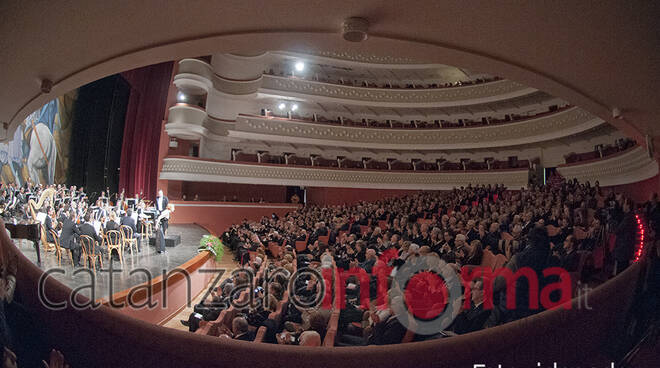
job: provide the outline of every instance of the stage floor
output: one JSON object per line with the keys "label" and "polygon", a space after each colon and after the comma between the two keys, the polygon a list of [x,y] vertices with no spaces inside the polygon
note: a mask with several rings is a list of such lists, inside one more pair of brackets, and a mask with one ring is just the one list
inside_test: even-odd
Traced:
{"label": "stage floor", "polygon": [[[108,270],[104,272],[97,266],[94,281],[88,272],[79,272],[74,275],[74,271],[84,268],[73,268],[70,259],[63,256],[61,269],[65,273],[50,273],[53,277],[72,289],[81,288],[80,293],[93,299],[106,298],[110,295],[143,283],[149,280],[145,272],[135,272],[136,268],[148,271],[151,275],[151,279],[162,275],[163,271],[167,272],[178,267],[197,255],[197,250],[201,237],[209,233],[201,227],[193,224],[185,225],[171,224],[168,230],[168,235],[181,234],[181,244],[171,248],[166,248],[167,252],[159,255],[153,246],[149,246],[147,240],[143,240],[141,252],[131,255],[130,251],[124,251],[124,263],[123,268],[118,260],[113,261],[113,275],[111,284]],[[14,241],[25,256],[36,264],[37,256],[31,242],[24,240]],[[40,268],[44,270],[52,270],[59,267],[54,253],[45,253],[42,247],[41,252],[42,264]],[[109,266],[107,255],[103,260],[103,268],[107,270]]]}

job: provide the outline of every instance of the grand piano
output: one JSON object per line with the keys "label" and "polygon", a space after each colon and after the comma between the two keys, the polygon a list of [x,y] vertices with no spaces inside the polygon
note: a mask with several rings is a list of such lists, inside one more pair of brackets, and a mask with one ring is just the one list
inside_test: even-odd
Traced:
{"label": "grand piano", "polygon": [[38,265],[41,265],[40,250],[39,246],[41,235],[39,223],[19,223],[15,224],[12,222],[5,222],[5,227],[11,233],[11,238],[16,239],[25,239],[33,242],[34,247],[37,255],[37,261]]}

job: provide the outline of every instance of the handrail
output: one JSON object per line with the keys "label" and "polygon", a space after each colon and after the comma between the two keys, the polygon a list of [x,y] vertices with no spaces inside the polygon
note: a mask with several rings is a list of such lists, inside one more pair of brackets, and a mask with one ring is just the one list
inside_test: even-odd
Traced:
{"label": "handrail", "polygon": [[483,173],[520,171],[528,171],[528,168],[519,168],[475,170],[383,170],[363,168],[344,168],[315,166],[307,166],[287,164],[261,163],[256,162],[225,160],[176,155],[170,155],[164,158],[167,159],[183,159],[208,162],[213,162],[230,164],[262,166],[281,167],[288,167],[317,170],[330,170],[349,171],[372,172],[385,172],[420,173]]}
{"label": "handrail", "polygon": [[587,160],[571,162],[572,163],[566,163],[558,165],[558,167],[566,167],[577,166],[597,162],[612,159],[618,157],[631,151],[639,147],[639,145],[634,145],[621,151],[618,151],[610,155],[605,156]]}
{"label": "handrail", "polygon": [[[406,131],[415,130],[441,130],[464,129],[473,129],[498,126],[513,123],[525,122],[561,113],[576,106],[570,104],[565,106],[560,107],[556,110],[543,112],[530,116],[518,119],[482,125],[460,126],[438,127],[393,127],[371,126],[361,126],[350,124],[346,125],[331,121],[316,121],[308,119],[293,118],[289,118],[274,116],[266,116],[244,113],[239,113],[238,116],[250,118],[258,118],[270,120],[276,120],[321,125],[327,125],[346,128],[359,128],[393,130],[402,130]],[[440,119],[432,119],[435,120],[442,120]]]}

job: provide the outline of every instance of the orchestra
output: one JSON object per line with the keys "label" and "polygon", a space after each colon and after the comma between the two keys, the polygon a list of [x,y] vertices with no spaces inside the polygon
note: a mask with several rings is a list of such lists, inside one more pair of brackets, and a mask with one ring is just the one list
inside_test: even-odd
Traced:
{"label": "orchestra", "polygon": [[[54,250],[52,229],[58,234],[61,247],[71,250],[76,266],[80,261],[80,248],[79,239],[81,226],[88,233],[93,229],[95,234],[86,234],[97,240],[97,246],[102,246],[105,232],[112,230],[118,230],[121,225],[129,226],[138,242],[138,251],[141,250],[141,234],[150,233],[152,229],[156,229],[164,235],[171,208],[168,204],[167,199],[160,190],[157,200],[153,202],[137,194],[133,197],[127,198],[124,191],[112,194],[109,189],[88,195],[83,187],[58,185],[49,186],[26,184],[22,186],[13,183],[0,185],[0,215],[7,224],[21,225],[41,224],[41,240],[46,251]],[[157,237],[157,246],[162,243],[160,254],[164,249],[164,239]]]}

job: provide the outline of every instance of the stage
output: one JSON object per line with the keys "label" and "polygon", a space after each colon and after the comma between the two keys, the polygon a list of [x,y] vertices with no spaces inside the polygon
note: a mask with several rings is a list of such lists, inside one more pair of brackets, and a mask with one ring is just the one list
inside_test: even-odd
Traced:
{"label": "stage", "polygon": [[[153,246],[149,246],[146,239],[142,241],[141,252],[131,255],[129,250],[124,251],[124,263],[123,268],[118,259],[113,262],[112,283],[110,283],[109,261],[106,255],[103,260],[103,267],[105,271],[101,271],[98,265],[95,273],[86,272],[84,267],[73,268],[69,257],[63,254],[61,267],[58,267],[56,256],[53,252],[46,253],[41,247],[41,269],[51,272],[51,276],[72,289],[79,289],[79,293],[96,300],[100,298],[106,299],[111,295],[148,281],[147,271],[153,279],[182,265],[198,254],[197,250],[201,237],[209,232],[199,226],[192,224],[171,224],[168,230],[168,235],[181,234],[181,245],[166,248],[166,253],[158,254]],[[37,256],[31,241],[22,240],[14,240],[15,244],[26,257],[35,264],[37,264]]]}

